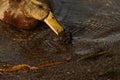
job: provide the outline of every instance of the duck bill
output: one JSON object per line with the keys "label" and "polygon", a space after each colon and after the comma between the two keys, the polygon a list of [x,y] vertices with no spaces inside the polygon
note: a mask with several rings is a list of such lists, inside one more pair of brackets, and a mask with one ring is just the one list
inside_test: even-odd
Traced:
{"label": "duck bill", "polygon": [[64,29],[61,25],[57,20],[52,12],[50,11],[48,15],[44,20],[45,23],[58,35],[62,32],[64,31]]}

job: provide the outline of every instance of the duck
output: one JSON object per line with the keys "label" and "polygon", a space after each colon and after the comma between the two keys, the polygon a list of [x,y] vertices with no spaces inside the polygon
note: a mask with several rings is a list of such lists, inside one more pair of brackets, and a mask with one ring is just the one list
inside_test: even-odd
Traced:
{"label": "duck", "polygon": [[18,28],[23,29],[32,29],[36,27],[37,27],[37,26],[39,23],[39,21],[45,22],[55,33],[55,34],[59,35],[64,32],[65,29],[63,27],[58,21],[55,16],[52,9],[51,10],[51,5],[49,3],[52,1],[54,2],[55,0],[1,0],[0,3],[0,20],[5,22],[6,23]]}

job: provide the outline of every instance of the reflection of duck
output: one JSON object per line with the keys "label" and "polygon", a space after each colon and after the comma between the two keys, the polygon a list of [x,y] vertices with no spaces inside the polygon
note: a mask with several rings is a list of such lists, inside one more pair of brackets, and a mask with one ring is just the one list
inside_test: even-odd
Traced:
{"label": "reflection of duck", "polygon": [[0,3],[0,18],[1,20],[6,22],[6,23],[10,24],[19,28],[25,29],[29,29],[33,28],[38,25],[39,20],[42,21],[43,21],[47,24],[48,24],[51,29],[52,29],[58,36],[61,31],[62,33],[64,29],[63,28],[57,21],[54,16],[54,15],[51,11],[49,4],[48,6],[48,1],[51,1],[49,0],[1,0]]}

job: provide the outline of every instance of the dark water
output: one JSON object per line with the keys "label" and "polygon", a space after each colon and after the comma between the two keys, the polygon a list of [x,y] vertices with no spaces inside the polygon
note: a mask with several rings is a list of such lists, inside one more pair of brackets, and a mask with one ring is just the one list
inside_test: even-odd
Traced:
{"label": "dark water", "polygon": [[[37,28],[33,30],[26,31],[24,30],[20,30],[7,25],[5,23],[1,22],[0,23],[0,61],[1,63],[20,64],[24,63],[33,64],[37,64],[42,61],[47,60],[57,60],[64,59],[65,55],[62,54],[68,54],[72,52],[74,54],[84,54],[95,53],[111,49],[119,49],[120,47],[120,7],[119,0],[61,0],[61,5],[62,5],[59,11],[60,12],[55,14],[57,15],[59,21],[63,24],[65,28],[71,32],[73,36],[73,47],[66,47],[62,46],[57,43],[57,36],[44,24],[43,23]],[[70,51],[74,48],[74,52]]]}
{"label": "dark water", "polygon": [[[75,49],[75,53],[80,54],[96,53],[100,51],[103,51],[111,49],[119,49],[120,47],[120,42],[119,44],[120,38],[120,26],[119,28],[120,22],[119,24],[120,18],[120,7],[119,0],[79,0],[75,1],[73,0],[67,1],[68,0],[64,1],[64,6],[67,6],[66,15],[65,14],[63,19],[62,17],[62,21],[68,26],[67,29],[69,29],[73,34],[73,42]],[[69,5],[72,4],[74,5]]]}

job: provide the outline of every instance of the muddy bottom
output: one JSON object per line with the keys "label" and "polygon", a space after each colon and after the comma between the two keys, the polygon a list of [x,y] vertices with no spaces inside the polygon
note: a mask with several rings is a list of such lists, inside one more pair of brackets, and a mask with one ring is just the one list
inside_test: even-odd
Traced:
{"label": "muddy bottom", "polygon": [[71,32],[72,36],[72,44],[62,45],[58,43],[58,38],[52,30],[45,24],[41,22],[40,21],[40,25],[36,28],[32,30],[21,30],[12,26],[6,24],[2,22],[0,22],[0,80],[119,80],[120,78],[120,70],[119,66],[120,62],[120,53],[119,55],[120,49],[120,26],[119,28],[120,22],[120,13],[119,9],[120,9],[119,3],[120,1],[116,0],[81,0],[75,0],[77,1],[69,0],[62,0],[62,6],[59,12],[59,14],[56,14],[57,17],[67,31]]}
{"label": "muddy bottom", "polygon": [[72,52],[72,50],[67,51],[69,50],[66,49],[70,47],[68,43],[68,46],[62,45],[58,42],[59,38],[59,37],[54,34],[49,28],[45,28],[44,26],[45,26],[43,22],[38,28],[37,28],[33,30],[27,30],[29,31],[23,30],[22,30],[15,28],[11,26],[9,26],[1,22],[1,24],[4,24],[0,27],[1,29],[0,33],[1,38],[0,52],[1,52],[0,56],[0,60],[2,63],[15,64],[25,64],[36,65],[42,61],[47,60],[53,60],[53,61],[58,59],[59,61],[62,57],[63,59],[66,57],[61,55],[65,53],[71,54]]}

